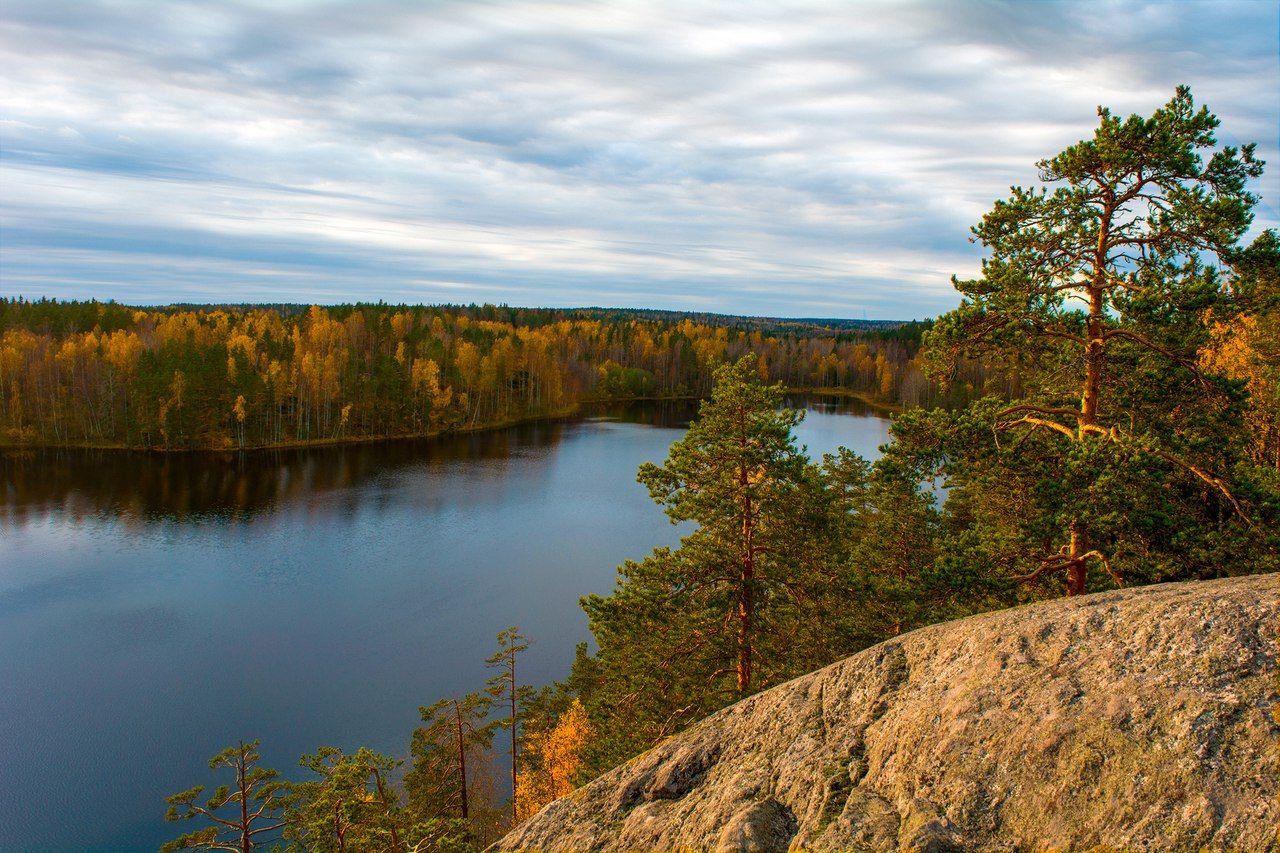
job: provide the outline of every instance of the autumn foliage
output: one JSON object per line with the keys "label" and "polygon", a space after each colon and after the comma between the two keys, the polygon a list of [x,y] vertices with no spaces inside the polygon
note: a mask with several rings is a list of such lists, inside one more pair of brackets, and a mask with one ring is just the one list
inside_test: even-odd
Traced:
{"label": "autumn foliage", "polygon": [[298,307],[134,309],[112,304],[0,299],[0,444],[120,446],[166,449],[232,449],[370,438],[417,436],[504,423],[562,412],[580,400],[707,395],[715,365],[756,353],[763,378],[800,388],[845,389],[908,405],[934,402],[918,358],[921,325],[863,327],[712,317],[700,322],[680,315],[589,311],[367,305]]}
{"label": "autumn foliage", "polygon": [[1274,312],[1265,314],[1240,314],[1229,321],[1212,323],[1212,344],[1201,352],[1201,363],[1205,370],[1217,372],[1243,383],[1249,394],[1249,406],[1245,414],[1249,440],[1249,453],[1255,463],[1280,471],[1280,319]]}
{"label": "autumn foliage", "polygon": [[579,772],[583,768],[584,752],[591,736],[591,729],[586,712],[581,702],[575,698],[565,712],[559,716],[549,728],[527,730],[524,737],[523,769],[517,774],[514,823],[520,823],[536,813],[547,804],[572,792]]}

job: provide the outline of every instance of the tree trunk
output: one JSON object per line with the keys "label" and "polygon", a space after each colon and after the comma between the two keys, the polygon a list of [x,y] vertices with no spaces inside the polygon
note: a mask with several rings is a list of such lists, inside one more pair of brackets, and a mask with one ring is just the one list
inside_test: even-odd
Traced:
{"label": "tree trunk", "polygon": [[[373,772],[374,777],[381,801],[385,811],[390,815],[390,803],[385,788],[383,779],[380,772],[375,768]],[[391,821],[389,825],[393,850],[399,851],[403,849],[403,845],[399,837],[395,822]]]}
{"label": "tree trunk", "polygon": [[242,853],[251,853],[253,847],[251,839],[247,797],[245,748],[242,741],[240,747],[240,752],[237,763],[237,783],[240,795],[241,813],[241,843]]}
{"label": "tree trunk", "polygon": [[[1104,355],[1106,264],[1110,225],[1113,211],[1109,202],[1102,214],[1094,257],[1092,282],[1089,287],[1089,313],[1087,321],[1087,337],[1084,356],[1086,373],[1082,393],[1076,441],[1084,442],[1088,428],[1098,426],[1099,402]],[[1082,558],[1087,549],[1087,531],[1079,518],[1071,522],[1070,533],[1071,537],[1067,573],[1067,596],[1072,597],[1086,592],[1086,561]]]}
{"label": "tree trunk", "polygon": [[469,816],[467,788],[465,746],[461,713],[459,703],[454,699],[457,734],[460,786],[461,816],[465,821]]}
{"label": "tree trunk", "polygon": [[513,650],[510,656],[510,674],[511,726],[511,777],[512,791],[511,800],[513,817],[517,812],[517,768],[517,736],[516,732],[517,726],[516,685],[516,656]]}
{"label": "tree trunk", "polygon": [[749,688],[751,679],[752,655],[750,636],[753,605],[753,593],[751,585],[753,581],[753,568],[751,559],[749,555],[743,559],[742,576],[742,588],[739,600],[738,615],[739,626],[738,637],[738,657],[736,670],[737,680],[737,689],[739,693],[746,693]]}
{"label": "tree trunk", "polygon": [[[736,670],[738,694],[745,694],[750,687],[752,672],[751,624],[753,613],[754,558],[753,541],[754,528],[750,492],[750,474],[744,460],[740,465],[739,484],[743,494],[742,501],[741,535],[742,539],[741,574],[740,580],[741,586],[738,605],[738,656]],[[740,438],[744,457],[747,442],[745,412],[740,411]]]}
{"label": "tree trunk", "polygon": [[1072,561],[1068,563],[1067,578],[1067,593],[1068,597],[1084,594],[1086,590],[1086,574],[1087,564],[1083,556],[1087,548],[1087,536],[1081,525],[1073,523],[1071,530],[1071,539],[1069,556]]}
{"label": "tree trunk", "polygon": [[1082,393],[1079,437],[1083,439],[1085,426],[1097,426],[1102,367],[1104,358],[1104,321],[1103,292],[1100,286],[1090,288],[1090,312],[1087,323],[1088,338],[1085,351],[1086,377]]}

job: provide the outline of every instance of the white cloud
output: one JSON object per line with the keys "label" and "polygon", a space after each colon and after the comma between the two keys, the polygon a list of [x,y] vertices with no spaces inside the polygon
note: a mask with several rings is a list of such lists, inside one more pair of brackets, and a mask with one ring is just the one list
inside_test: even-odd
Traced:
{"label": "white cloud", "polygon": [[[1034,181],[1034,163],[1091,132],[1095,104],[1148,113],[1184,81],[1222,117],[1224,141],[1256,140],[1279,169],[1275,127],[1280,116],[1275,17],[1263,3],[1091,4],[788,2],[754,8],[730,3],[432,3],[95,4],[10,2],[0,16],[0,293],[110,297],[139,301],[255,299],[315,301],[356,298],[483,300],[535,305],[618,304],[756,313],[898,317],[932,315],[955,303],[947,278],[977,268],[967,229],[1010,184]],[[1259,224],[1277,225],[1274,176],[1267,178]]]}

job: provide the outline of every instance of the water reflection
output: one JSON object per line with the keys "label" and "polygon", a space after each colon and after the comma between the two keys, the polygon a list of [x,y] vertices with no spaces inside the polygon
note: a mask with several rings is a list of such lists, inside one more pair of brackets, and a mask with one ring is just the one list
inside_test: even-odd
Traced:
{"label": "water reflection", "polygon": [[[494,633],[514,623],[535,639],[523,670],[533,684],[562,677],[587,629],[577,597],[611,589],[616,565],[680,537],[634,477],[640,462],[661,460],[697,406],[686,402],[599,407],[575,421],[541,423],[439,440],[230,455],[49,451],[0,454],[0,686],[0,849],[153,849],[173,834],[163,820],[163,796],[202,781],[207,757],[240,737],[262,737],[264,762],[289,774],[301,753],[322,744],[369,747],[404,755],[419,705],[483,685]],[[867,455],[886,437],[886,424],[851,401],[798,401],[812,407],[799,436],[815,455],[844,443]]]}
{"label": "water reflection", "polygon": [[[218,521],[255,518],[284,504],[311,504],[319,521],[327,513],[353,514],[356,504],[323,500],[329,494],[356,490],[362,485],[417,468],[428,469],[459,463],[471,463],[478,473],[501,478],[505,463],[514,457],[532,457],[560,443],[573,422],[539,421],[507,429],[441,437],[434,439],[236,453],[196,453],[162,454],[106,450],[50,449],[0,452],[0,529],[46,518],[51,513],[73,522],[106,517],[128,524],[165,520],[185,522]],[[684,426],[696,409],[693,401],[669,401],[658,403],[590,406],[584,418],[666,427]]]}
{"label": "water reflection", "polygon": [[0,455],[0,482],[5,499],[0,508],[0,523],[19,524],[55,512],[75,522],[95,515],[143,521],[203,521],[253,517],[284,504],[313,499],[334,492],[348,490],[411,466],[429,467],[457,461],[500,461],[557,444],[564,425],[552,423],[515,430],[458,437],[437,441],[354,445],[330,448],[266,451],[243,454],[147,454],[112,451],[44,450]]}

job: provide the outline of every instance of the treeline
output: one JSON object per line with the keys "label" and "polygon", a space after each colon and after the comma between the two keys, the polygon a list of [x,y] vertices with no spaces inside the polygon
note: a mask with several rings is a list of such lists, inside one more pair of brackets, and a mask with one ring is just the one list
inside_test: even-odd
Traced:
{"label": "treeline", "polygon": [[0,443],[187,449],[233,449],[350,439],[413,436],[486,426],[563,412],[579,402],[601,398],[706,396],[714,367],[749,352],[757,356],[760,377],[799,388],[853,391],[886,403],[914,406],[952,402],[980,388],[989,376],[978,364],[966,365],[966,382],[945,394],[925,378],[920,356],[921,323],[863,330],[803,324],[803,332],[759,329],[749,320],[710,323],[621,312],[561,311],[497,307],[351,305],[323,308],[255,307],[136,309],[110,303],[0,299]]}

